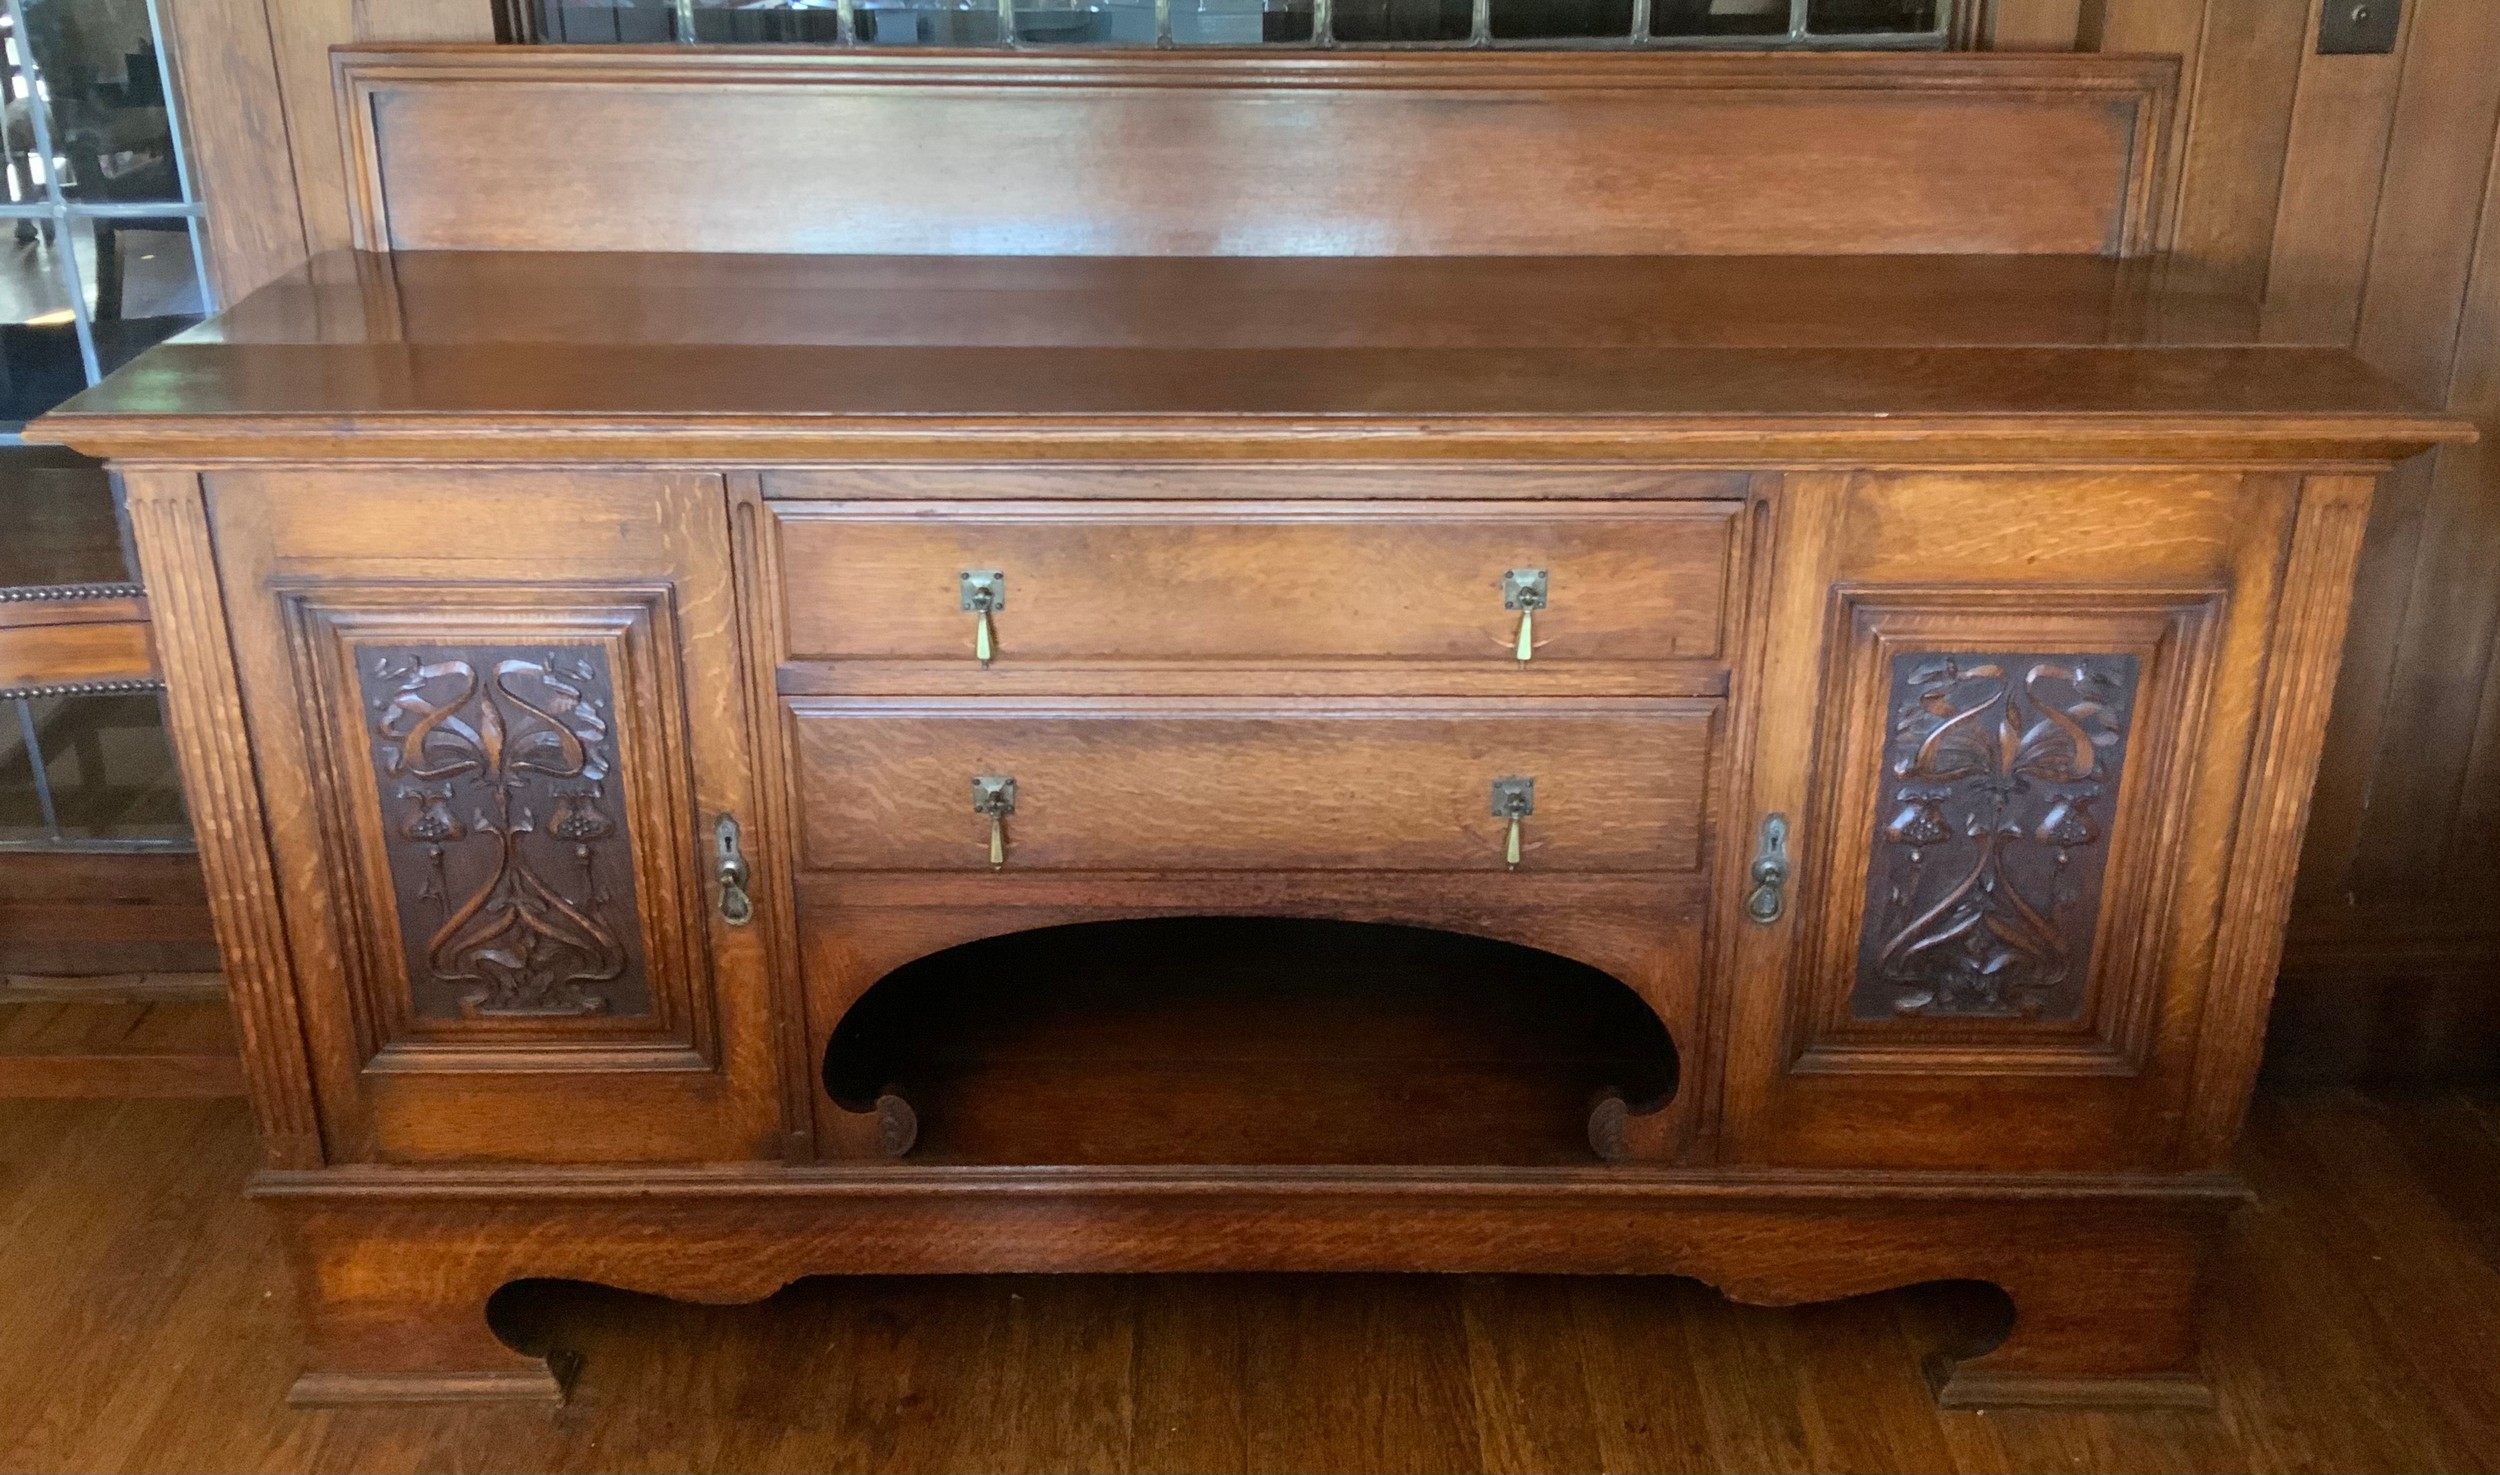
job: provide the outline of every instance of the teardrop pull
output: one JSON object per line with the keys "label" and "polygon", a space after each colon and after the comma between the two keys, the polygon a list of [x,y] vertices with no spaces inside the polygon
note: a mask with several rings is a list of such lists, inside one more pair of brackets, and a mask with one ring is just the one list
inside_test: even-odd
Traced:
{"label": "teardrop pull", "polygon": [[1505,848],[1505,866],[1514,870],[1521,864],[1523,851],[1523,821],[1535,812],[1535,780],[1529,777],[1513,776],[1495,780],[1492,785],[1490,811],[1493,816],[1508,821]]}
{"label": "teardrop pull", "polygon": [[1011,775],[979,775],[972,778],[972,806],[974,812],[989,818],[988,860],[993,869],[1002,869],[1006,856],[1005,820],[1016,809],[1016,781]]}
{"label": "teardrop pull", "polygon": [[1511,651],[1522,668],[1532,661],[1536,647],[1533,618],[1537,610],[1549,607],[1549,587],[1547,570],[1541,568],[1515,568],[1507,571],[1503,578],[1503,608],[1520,614]]}
{"label": "teardrop pull", "polygon": [[977,661],[986,668],[995,656],[995,637],[993,616],[1005,607],[1005,576],[1003,570],[964,570],[959,575],[959,608],[976,615],[974,650]]}

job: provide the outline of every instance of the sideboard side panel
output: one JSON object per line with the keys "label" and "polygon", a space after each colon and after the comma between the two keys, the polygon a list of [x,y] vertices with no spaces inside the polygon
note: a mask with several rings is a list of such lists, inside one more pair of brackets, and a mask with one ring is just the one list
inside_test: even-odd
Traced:
{"label": "sideboard side panel", "polygon": [[2351,597],[2376,482],[2361,476],[2317,476],[2305,480],[2285,567],[2268,660],[2267,703],[2257,720],[2251,771],[2239,819],[2208,992],[2205,1034],[2200,1041],[2178,1166],[2189,1169],[2226,1167],[2254,1088],[2299,859],[2351,611]]}
{"label": "sideboard side panel", "polygon": [[246,1085],[271,1168],[317,1168],[325,1156],[276,865],[270,849],[259,773],[244,718],[224,599],[199,477],[187,471],[130,468],[119,477],[153,614],[158,657],[166,678],[169,727],[198,844],[210,905],[244,1053]]}

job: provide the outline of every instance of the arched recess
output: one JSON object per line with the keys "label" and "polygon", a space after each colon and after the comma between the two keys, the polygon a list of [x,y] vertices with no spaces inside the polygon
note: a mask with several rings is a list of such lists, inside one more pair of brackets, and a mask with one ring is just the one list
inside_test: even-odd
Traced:
{"label": "arched recess", "polygon": [[1067,923],[978,937],[903,962],[862,990],[830,1030],[819,1057],[826,1094],[836,1111],[873,1116],[881,1152],[931,1162],[1023,1164],[1417,1164],[1555,1166],[1625,1156],[1626,1123],[1657,1116],[1679,1089],[1680,1060],[1669,1023],[1642,992],[1589,963],[1514,942],[1408,925],[1301,917],[1166,916]]}

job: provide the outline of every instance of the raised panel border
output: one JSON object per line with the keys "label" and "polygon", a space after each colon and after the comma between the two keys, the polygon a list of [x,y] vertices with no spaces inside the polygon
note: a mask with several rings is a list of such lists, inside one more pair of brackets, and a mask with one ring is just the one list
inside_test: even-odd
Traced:
{"label": "raised panel border", "polygon": [[[463,582],[345,583],[284,580],[275,586],[299,691],[325,851],[366,922],[344,928],[341,957],[366,1072],[711,1070],[718,1064],[718,1029],[694,836],[686,832],[696,811],[672,588],[664,583],[529,586]],[[451,1019],[422,1017],[415,1011],[381,826],[388,812],[370,761],[363,701],[350,663],[356,650],[376,644],[509,644],[598,645],[606,654],[613,686],[618,795],[634,845],[632,861],[650,1012],[629,1016]]]}
{"label": "raised panel border", "polygon": [[[366,250],[673,250],[1026,255],[1436,255],[2044,253],[2134,256],[2153,249],[2163,151],[2178,88],[2178,60],[2166,56],[1526,51],[876,53],[751,48],[414,46],[341,48],[333,55],[356,247]],[[827,138],[872,152],[908,142],[924,167],[898,184],[791,140]],[[645,168],[651,150],[694,137],[739,164],[687,177]],[[1786,147],[1798,128],[1857,130],[1871,142],[1837,168]],[[540,133],[586,140],[559,168],[501,142]],[[764,209],[755,184],[767,175],[786,186]],[[1525,154],[1499,145],[1531,135]]]}
{"label": "raised panel border", "polygon": [[[1810,899],[1791,1004],[1789,1067],[1795,1073],[2140,1074],[2149,1056],[2172,929],[2170,900],[2193,787],[2187,768],[2199,746],[2227,598],[2220,592],[2060,586],[2038,590],[1843,586],[1832,591],[1832,641],[1811,807],[1811,842],[1799,868]],[[1852,1015],[1876,829],[1881,824],[1893,657],[1903,652],[2007,649],[2102,652],[2135,656],[2139,666],[2126,769],[2106,823],[2108,852],[2081,1008],[2071,1020],[1917,1018],[1866,1020]]]}

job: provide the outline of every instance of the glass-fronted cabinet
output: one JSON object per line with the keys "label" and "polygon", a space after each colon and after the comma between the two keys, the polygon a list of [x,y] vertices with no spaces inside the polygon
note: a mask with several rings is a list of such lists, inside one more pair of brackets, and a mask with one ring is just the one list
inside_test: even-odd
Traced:
{"label": "glass-fronted cabinet", "polygon": [[24,443],[24,423],[208,312],[198,204],[183,153],[180,113],[154,0],[6,0],[0,11],[0,95],[0,499],[0,795],[0,988],[24,988],[32,977],[213,968],[214,958],[150,651],[144,600],[110,482],[100,465],[59,448]]}

